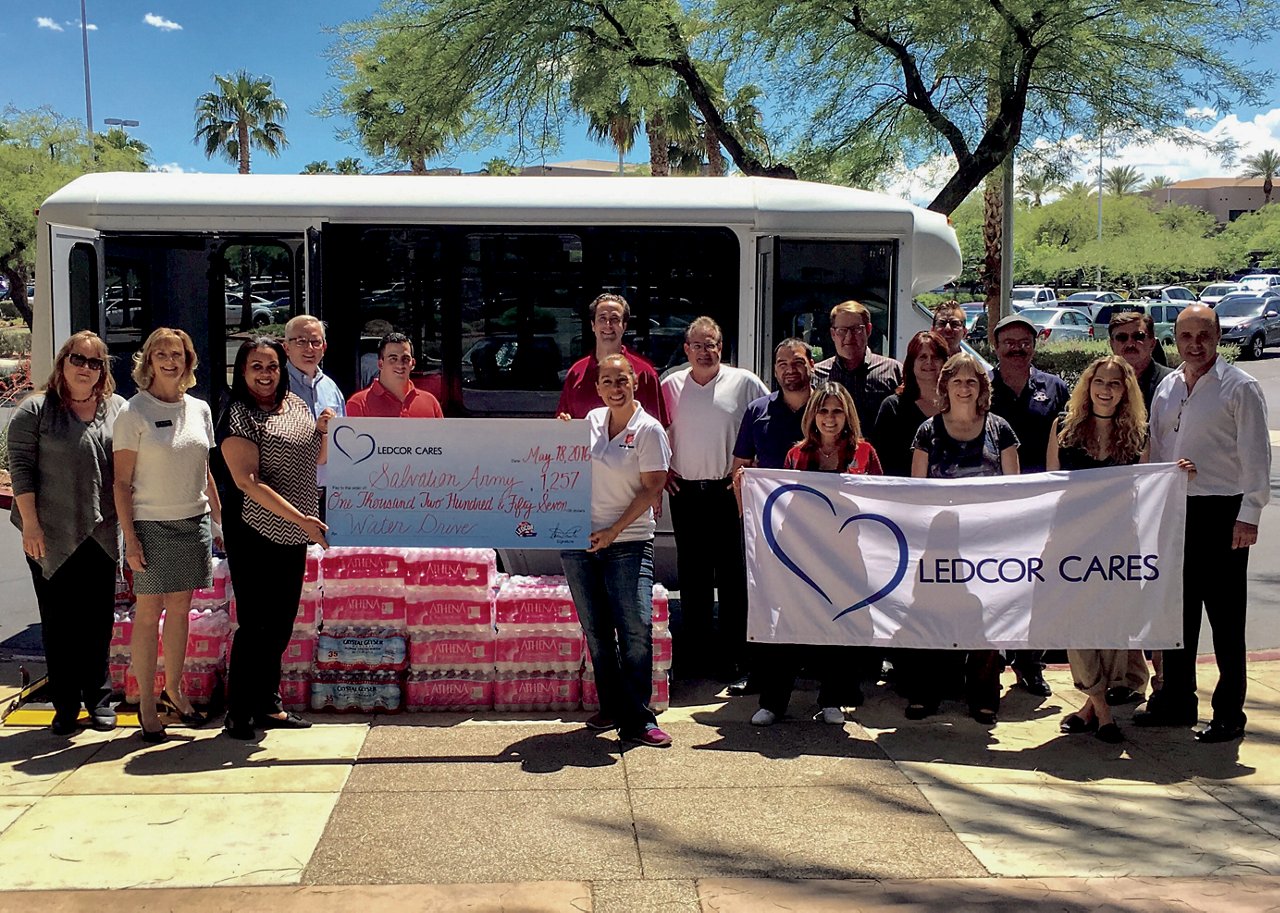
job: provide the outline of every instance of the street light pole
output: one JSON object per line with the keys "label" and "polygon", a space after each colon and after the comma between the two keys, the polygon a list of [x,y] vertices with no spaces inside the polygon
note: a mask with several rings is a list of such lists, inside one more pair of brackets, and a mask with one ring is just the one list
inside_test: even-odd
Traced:
{"label": "street light pole", "polygon": [[86,119],[87,134],[91,141],[94,130],[93,125],[88,37],[88,28],[86,8],[86,0],[80,0],[82,35],[83,61],[85,85]]}
{"label": "street light pole", "polygon": [[1101,245],[1103,234],[1103,165],[1104,143],[1104,131],[1100,125],[1099,143],[1098,190],[1098,222],[1097,226],[1098,254],[1099,258],[1097,272],[1096,291],[1102,291],[1102,250]]}

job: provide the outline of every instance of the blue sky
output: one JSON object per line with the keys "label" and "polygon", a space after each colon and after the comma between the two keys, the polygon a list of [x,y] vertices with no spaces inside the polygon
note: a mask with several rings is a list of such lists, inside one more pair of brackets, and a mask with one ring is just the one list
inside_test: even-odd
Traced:
{"label": "blue sky", "polygon": [[[335,138],[341,123],[312,114],[333,83],[325,53],[334,40],[324,29],[371,14],[379,7],[378,0],[226,0],[209,4],[165,0],[88,0],[89,37],[94,119],[99,130],[105,117],[140,120],[132,132],[151,147],[157,164],[187,171],[230,172],[236,167],[220,159],[208,160],[193,142],[195,98],[213,88],[212,75],[242,68],[274,78],[278,94],[291,108],[285,127],[291,143],[277,159],[255,151],[254,172],[297,173],[310,161],[364,155],[355,146]],[[24,109],[47,105],[67,116],[84,119],[85,106],[78,0],[0,0],[0,45],[9,50],[0,91],[0,103]],[[1203,130],[1231,133],[1241,143],[1241,156],[1265,148],[1280,148],[1280,99],[1274,86],[1268,103],[1208,117]],[[1164,173],[1177,179],[1233,172],[1239,168],[1204,159],[1203,153],[1160,144],[1115,150],[1115,163],[1132,164],[1146,174]],[[589,142],[583,132],[567,134],[561,150],[549,160],[584,158],[613,159],[616,154],[607,147]],[[916,199],[929,195],[928,168],[914,169],[908,179],[891,182],[891,190]],[[1263,61],[1280,61],[1280,35],[1272,33],[1258,49],[1241,49]],[[433,165],[451,164],[470,170],[506,150],[495,148]],[[643,142],[628,158],[643,160]]]}

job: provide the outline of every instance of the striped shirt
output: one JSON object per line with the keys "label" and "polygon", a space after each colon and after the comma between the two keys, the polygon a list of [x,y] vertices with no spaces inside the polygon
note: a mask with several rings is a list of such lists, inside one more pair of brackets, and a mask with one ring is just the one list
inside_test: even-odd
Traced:
{"label": "striped shirt", "polygon": [[[316,462],[319,456],[322,436],[306,403],[295,394],[289,393],[278,413],[268,413],[239,401],[231,403],[228,416],[228,434],[254,443],[259,449],[258,478],[305,516],[315,516],[318,512],[318,494],[316,484]],[[245,523],[267,539],[282,545],[309,543],[309,537],[296,524],[273,513],[251,498],[245,497],[242,516]]]}
{"label": "striped shirt", "polygon": [[853,400],[863,434],[868,432],[874,424],[883,401],[890,395],[895,393],[902,380],[902,365],[894,359],[867,351],[861,365],[851,371],[837,355],[814,365],[814,375],[817,383],[829,380],[843,385]]}

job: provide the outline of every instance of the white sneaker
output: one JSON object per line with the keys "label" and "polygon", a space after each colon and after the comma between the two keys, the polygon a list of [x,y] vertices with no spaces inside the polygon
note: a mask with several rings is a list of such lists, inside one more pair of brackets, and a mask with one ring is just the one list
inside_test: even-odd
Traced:
{"label": "white sneaker", "polygon": [[751,718],[751,724],[757,726],[771,726],[777,721],[777,715],[773,712],[764,708],[759,708]]}
{"label": "white sneaker", "polygon": [[836,725],[843,725],[846,721],[843,710],[839,707],[823,707],[819,715],[822,721],[827,724]]}

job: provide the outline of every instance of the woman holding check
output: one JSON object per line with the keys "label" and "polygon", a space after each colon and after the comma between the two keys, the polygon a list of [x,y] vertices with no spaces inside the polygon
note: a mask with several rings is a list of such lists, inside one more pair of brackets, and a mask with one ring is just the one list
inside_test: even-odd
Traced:
{"label": "woman holding check", "polygon": [[652,614],[654,506],[662,496],[672,452],[659,420],[647,414],[635,398],[637,377],[628,359],[619,353],[600,359],[597,391],[605,406],[588,412],[592,472],[591,529],[588,549],[560,552],[564,571],[577,608],[595,672],[601,710],[585,722],[589,729],[618,729],[623,740],[656,747],[669,747],[672,738],[659,728],[649,704],[652,692]]}

